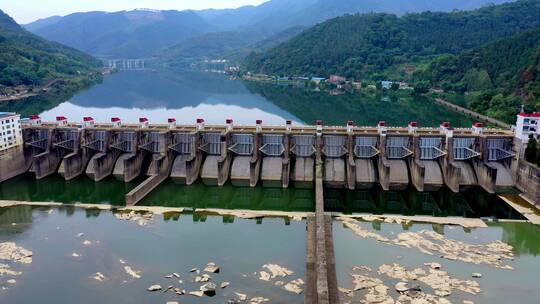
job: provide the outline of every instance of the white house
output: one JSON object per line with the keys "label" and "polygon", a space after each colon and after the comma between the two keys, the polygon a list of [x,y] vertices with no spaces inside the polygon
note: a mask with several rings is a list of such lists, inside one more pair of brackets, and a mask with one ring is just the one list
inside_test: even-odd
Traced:
{"label": "white house", "polygon": [[527,143],[530,135],[531,135],[537,139],[540,139],[540,112],[528,113],[522,112],[517,115],[517,119],[515,131],[515,136],[521,140],[525,144]]}
{"label": "white house", "polygon": [[20,119],[20,115],[15,113],[5,112],[0,112],[0,153],[17,146],[22,144],[22,133]]}

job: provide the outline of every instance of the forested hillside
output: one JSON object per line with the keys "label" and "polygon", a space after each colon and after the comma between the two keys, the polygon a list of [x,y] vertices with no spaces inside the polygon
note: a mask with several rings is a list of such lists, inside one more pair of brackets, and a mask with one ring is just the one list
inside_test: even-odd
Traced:
{"label": "forested hillside", "polygon": [[423,59],[446,53],[455,54],[480,46],[499,38],[506,37],[540,26],[540,0],[523,0],[518,2],[486,7],[475,11],[465,12],[439,13],[427,12],[419,14],[411,14],[401,17],[385,14],[348,15],[336,18],[312,27],[293,39],[266,52],[250,55],[245,62],[245,70],[259,73],[304,76],[326,76],[332,74],[338,74],[358,79],[369,78],[390,67]]}
{"label": "forested hillside", "polygon": [[468,92],[465,102],[468,107],[476,111],[511,122],[515,113],[523,102],[531,110],[540,110],[540,28],[510,37],[495,41],[473,50],[459,55],[444,55],[435,59],[423,70],[415,73],[414,78],[418,81],[429,81],[432,86],[440,87],[447,91]]}
{"label": "forested hillside", "polygon": [[55,79],[68,79],[76,77],[93,77],[100,65],[100,62],[85,54],[75,50],[68,48],[56,43],[47,41],[32,34],[21,28],[11,17],[0,11],[0,86],[14,87],[18,85],[39,86]]}

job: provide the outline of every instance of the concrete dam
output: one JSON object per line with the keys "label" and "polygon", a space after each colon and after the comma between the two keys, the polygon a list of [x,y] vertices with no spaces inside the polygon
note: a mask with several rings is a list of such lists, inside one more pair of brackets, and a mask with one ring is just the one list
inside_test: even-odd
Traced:
{"label": "concrete dam", "polygon": [[0,166],[10,170],[0,174],[2,180],[30,171],[39,179],[58,173],[68,181],[84,174],[98,182],[109,176],[128,182],[142,175],[148,178],[126,195],[126,204],[135,204],[169,177],[178,183],[190,185],[200,179],[204,184],[221,186],[230,181],[233,185],[249,187],[290,187],[312,188],[315,184],[317,155],[322,160],[322,181],[325,188],[367,189],[379,186],[384,190],[403,190],[411,185],[420,191],[435,191],[445,186],[455,192],[468,188],[479,186],[491,193],[505,192],[515,187],[520,145],[515,144],[513,131],[485,128],[479,123],[470,128],[454,129],[447,123],[442,123],[439,128],[419,128],[414,121],[406,127],[387,127],[383,121],[374,127],[359,127],[350,122],[345,126],[324,126],[321,120],[313,126],[297,126],[288,121],[282,126],[265,126],[261,120],[252,126],[235,125],[229,118],[224,125],[206,125],[203,119],[198,119],[194,125],[177,125],[175,119],[169,119],[167,124],[150,124],[147,119],[141,118],[138,124],[123,124],[119,118],[113,118],[110,123],[96,123],[89,116],[81,123],[69,123],[65,117],[58,117],[56,122],[45,123],[35,116],[22,125],[23,146],[12,151],[7,163]]}

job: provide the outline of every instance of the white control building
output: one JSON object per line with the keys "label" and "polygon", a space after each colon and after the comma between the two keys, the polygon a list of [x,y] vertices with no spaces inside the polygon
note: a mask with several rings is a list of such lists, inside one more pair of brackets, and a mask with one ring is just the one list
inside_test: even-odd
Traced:
{"label": "white control building", "polygon": [[538,140],[540,137],[540,112],[528,113],[522,112],[517,115],[517,119],[515,131],[515,137],[519,138],[525,145],[528,141],[531,135]]}
{"label": "white control building", "polygon": [[20,115],[15,113],[5,112],[0,112],[0,154],[5,152],[12,148],[22,145],[22,132],[21,128]]}

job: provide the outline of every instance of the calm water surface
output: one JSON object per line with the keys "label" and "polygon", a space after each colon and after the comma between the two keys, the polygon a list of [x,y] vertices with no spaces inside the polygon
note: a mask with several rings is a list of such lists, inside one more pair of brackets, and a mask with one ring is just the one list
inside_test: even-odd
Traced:
{"label": "calm water surface", "polygon": [[[458,227],[438,225],[417,224],[407,227],[408,231],[433,230],[449,239],[458,240],[471,244],[486,244],[497,239],[514,246],[515,260],[507,262],[514,270],[498,269],[490,266],[478,265],[456,261],[452,261],[424,254],[416,249],[409,249],[404,247],[385,244],[373,240],[360,238],[338,221],[334,221],[333,229],[336,260],[339,286],[351,288],[352,284],[350,274],[354,266],[366,265],[376,272],[380,265],[396,263],[406,267],[410,270],[423,267],[424,263],[435,262],[440,263],[450,276],[462,280],[472,279],[471,274],[476,272],[482,274],[482,278],[476,279],[479,283],[482,291],[478,296],[455,291],[447,298],[453,303],[461,303],[465,300],[471,300],[475,303],[539,303],[540,296],[537,281],[540,270],[540,227],[526,223],[490,223],[488,228],[468,230]],[[387,237],[394,238],[400,233],[404,231],[401,225],[389,224],[361,223],[363,227]],[[390,289],[390,294],[396,299],[398,295],[393,286],[400,281],[381,276],[375,276],[383,280]]]}
{"label": "calm water surface", "polygon": [[407,94],[354,94],[348,93],[332,97],[326,92],[316,92],[297,87],[233,80],[224,75],[190,71],[125,71],[104,78],[103,82],[64,100],[34,98],[24,102],[0,104],[0,110],[20,112],[24,115],[39,113],[46,120],[54,120],[56,116],[65,116],[72,120],[81,121],[83,116],[91,116],[101,122],[108,122],[112,116],[117,116],[128,122],[137,122],[139,117],[148,117],[151,122],[164,122],[170,117],[175,117],[181,123],[193,123],[197,117],[203,117],[208,123],[221,124],[228,118],[233,118],[237,124],[254,124],[256,119],[262,119],[265,124],[273,125],[283,124],[285,120],[309,124],[320,118],[330,125],[343,125],[349,120],[354,120],[357,125],[376,125],[378,121],[384,120],[390,125],[405,125],[412,120],[417,121],[422,126],[438,126],[443,121],[449,121],[455,126],[470,126],[472,120],[433,103],[426,98],[407,96]]}
{"label": "calm water surface", "polygon": [[[271,303],[303,303],[303,295],[296,295],[268,282],[258,280],[252,273],[262,270],[263,264],[276,263],[295,272],[284,281],[305,277],[305,221],[285,223],[283,219],[264,219],[261,224],[254,220],[230,219],[217,216],[204,217],[204,221],[192,214],[184,214],[168,217],[157,215],[146,227],[138,226],[136,222],[119,220],[109,211],[87,210],[75,208],[55,208],[50,214],[47,208],[33,208],[24,206],[0,209],[0,242],[13,242],[33,252],[33,260],[31,264],[10,263],[13,269],[24,273],[16,278],[17,282],[14,286],[6,283],[8,278],[0,276],[0,286],[10,286],[7,290],[0,290],[0,303],[33,303],[39,298],[40,303],[161,303],[174,300],[184,303],[225,303],[230,299],[235,299],[234,292],[240,292],[250,297],[265,297],[271,299]],[[188,271],[195,267],[203,269],[208,262],[215,262],[220,268],[220,274],[212,274],[212,281],[218,285],[226,280],[231,285],[225,289],[219,289],[216,296],[200,298],[188,295],[178,296],[171,292],[161,292],[151,293],[145,290],[151,285],[160,284],[165,288],[170,285],[195,292],[201,284],[193,282],[195,274]],[[131,278],[124,270],[123,266],[129,266],[142,273],[140,279]],[[163,277],[174,272],[180,274],[183,284]],[[99,271],[107,278],[102,283],[90,277]],[[81,243],[85,240],[91,241],[92,245],[86,246]],[[80,258],[71,257],[73,252],[80,254]],[[84,237],[77,237],[77,233],[84,233]]]}

